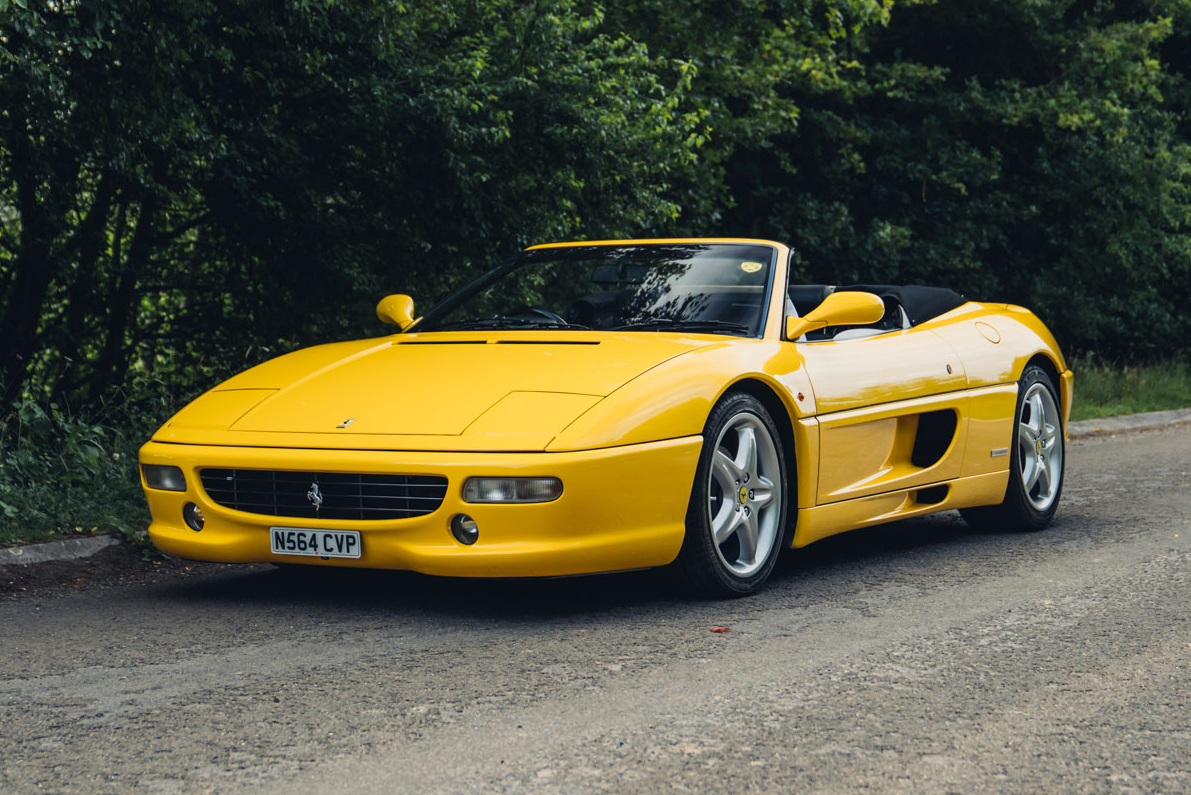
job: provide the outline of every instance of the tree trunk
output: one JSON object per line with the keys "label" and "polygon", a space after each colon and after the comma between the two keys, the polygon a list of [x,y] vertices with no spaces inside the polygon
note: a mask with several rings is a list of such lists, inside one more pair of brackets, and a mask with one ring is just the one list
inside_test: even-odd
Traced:
{"label": "tree trunk", "polygon": [[83,375],[80,371],[80,350],[86,336],[88,319],[103,312],[105,301],[103,296],[96,291],[98,265],[107,239],[106,233],[109,216],[117,193],[110,173],[105,173],[97,185],[91,208],[72,237],[68,248],[77,252],[77,264],[75,274],[69,285],[66,310],[61,336],[60,354],[63,361],[59,371],[62,375],[54,380],[54,394],[62,398],[79,386]]}
{"label": "tree trunk", "polygon": [[16,199],[20,230],[16,256],[13,261],[14,275],[0,310],[0,399],[7,403],[20,394],[35,355],[43,345],[38,333],[48,293],[65,260],[54,252],[55,239],[66,232],[66,213],[79,191],[79,162],[77,154],[64,145],[53,146],[32,138],[24,114],[13,112],[9,119],[9,169],[17,188]]}
{"label": "tree trunk", "polygon": [[30,162],[29,142],[24,129],[24,118],[12,118],[12,172],[17,185],[17,208],[20,215],[20,231],[17,254],[13,261],[14,275],[0,315],[0,382],[4,404],[9,403],[19,394],[26,376],[29,359],[36,348],[36,331],[47,289],[54,275],[50,257],[52,228],[36,195],[37,179]]}
{"label": "tree trunk", "polygon": [[[125,342],[134,307],[139,294],[136,288],[150,258],[153,248],[158,203],[156,197],[151,197],[142,204],[125,263],[113,262],[113,273],[118,274],[114,281],[114,288],[109,295],[109,304],[104,343],[94,367],[89,393],[92,398],[100,396],[122,377],[127,365],[127,347]],[[113,251],[118,257],[118,248]]]}

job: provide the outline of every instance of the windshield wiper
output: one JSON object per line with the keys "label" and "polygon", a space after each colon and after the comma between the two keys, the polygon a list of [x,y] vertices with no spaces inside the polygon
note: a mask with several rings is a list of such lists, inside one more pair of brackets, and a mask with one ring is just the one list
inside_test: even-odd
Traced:
{"label": "windshield wiper", "polygon": [[489,318],[465,320],[439,325],[436,330],[469,330],[492,329],[550,329],[591,330],[589,326],[551,320],[547,318],[533,318],[509,316],[495,316]]}
{"label": "windshield wiper", "polygon": [[745,334],[749,333],[749,327],[743,324],[728,321],[716,320],[679,320],[664,318],[647,318],[639,321],[615,327],[611,330],[617,331],[626,330],[666,330],[717,333]]}

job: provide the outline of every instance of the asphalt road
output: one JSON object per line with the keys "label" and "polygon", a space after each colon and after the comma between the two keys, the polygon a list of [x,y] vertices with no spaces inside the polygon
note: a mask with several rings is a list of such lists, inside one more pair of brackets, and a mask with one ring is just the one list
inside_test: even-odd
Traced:
{"label": "asphalt road", "polygon": [[1066,491],[1057,524],[1037,535],[982,534],[949,514],[836,537],[790,556],[765,592],[746,600],[710,603],[674,597],[666,583],[647,573],[536,582],[469,582],[390,573],[308,575],[262,567],[203,572],[179,581],[69,593],[44,593],[0,604],[0,793],[660,792],[844,792],[1191,793],[1191,427],[1072,442]]}

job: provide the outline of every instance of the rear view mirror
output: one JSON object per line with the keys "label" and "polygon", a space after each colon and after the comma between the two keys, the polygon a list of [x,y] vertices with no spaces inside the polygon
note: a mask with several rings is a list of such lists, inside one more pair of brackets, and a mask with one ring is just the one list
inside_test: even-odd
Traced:
{"label": "rear view mirror", "polygon": [[637,285],[645,282],[651,269],[648,265],[621,262],[617,264],[604,264],[596,266],[592,271],[591,276],[592,282],[598,285],[622,287],[628,285]]}
{"label": "rear view mirror", "polygon": [[831,293],[818,306],[803,317],[787,317],[786,322],[786,339],[793,340],[808,332],[818,330],[828,326],[849,325],[866,325],[878,322],[884,316],[886,309],[883,300],[873,293],[845,291]]}
{"label": "rear view mirror", "polygon": [[414,324],[414,302],[410,296],[402,294],[395,294],[384,297],[378,304],[376,309],[377,317],[384,323],[396,326],[403,332]]}

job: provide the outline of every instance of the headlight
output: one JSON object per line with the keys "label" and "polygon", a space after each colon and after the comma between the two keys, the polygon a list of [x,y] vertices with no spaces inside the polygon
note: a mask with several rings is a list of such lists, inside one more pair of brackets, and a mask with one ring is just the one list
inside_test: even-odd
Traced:
{"label": "headlight", "polygon": [[187,487],[182,469],[176,466],[142,465],[142,470],[146,485],[151,489],[185,492]]}
{"label": "headlight", "polygon": [[555,500],[562,494],[563,486],[559,479],[551,477],[519,478],[491,477],[472,477],[465,482],[463,490],[463,501],[470,503],[543,503]]}

